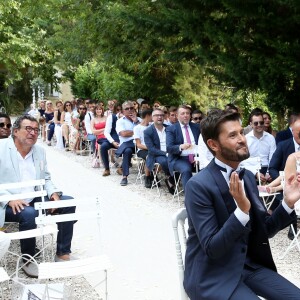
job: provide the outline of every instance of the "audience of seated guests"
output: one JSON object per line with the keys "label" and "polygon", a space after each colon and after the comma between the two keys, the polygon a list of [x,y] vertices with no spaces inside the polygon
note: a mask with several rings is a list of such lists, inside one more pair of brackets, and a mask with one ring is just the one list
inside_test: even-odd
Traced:
{"label": "audience of seated guests", "polygon": [[264,131],[270,133],[268,134],[272,134],[275,138],[276,136],[276,131],[273,130],[272,127],[271,123],[272,119],[270,114],[269,113],[264,111],[263,113],[264,127]]}
{"label": "audience of seated guests", "polygon": [[[152,120],[152,111],[151,109],[147,109],[143,111],[142,112],[141,116],[142,120],[141,123],[134,127],[134,139],[136,144],[137,152],[137,156],[145,160],[148,154],[148,150],[144,140],[144,130],[148,128],[150,123]],[[147,188],[151,188],[152,183],[151,178],[151,172],[145,164],[145,187]]]}
{"label": "audience of seated guests", "polygon": [[135,148],[133,141],[133,131],[134,127],[140,123],[141,119],[137,117],[137,115],[132,102],[130,101],[125,101],[122,105],[123,113],[123,117],[117,120],[116,129],[120,139],[120,145],[116,152],[117,157],[123,156],[122,167],[122,174],[123,177],[120,183],[122,187],[128,184],[129,167],[131,162],[132,153],[133,155]]}
{"label": "audience of seated guests", "polygon": [[47,134],[47,138],[46,142],[48,146],[51,146],[51,141],[53,137],[55,128],[54,117],[54,110],[53,105],[51,101],[47,101],[46,104],[46,109],[44,114],[45,116],[46,128]]}
{"label": "audience of seated guests", "polygon": [[183,185],[183,191],[187,182],[192,176],[192,172],[195,167],[194,153],[195,149],[194,148],[198,141],[200,133],[200,129],[199,125],[190,122],[191,116],[191,109],[185,105],[181,105],[178,109],[178,122],[166,128],[166,136],[168,157],[169,167],[171,175],[173,175],[174,171],[178,171],[181,175],[182,185]]}
{"label": "audience of seated guests", "polygon": [[170,173],[169,169],[167,156],[166,135],[166,129],[167,125],[163,124],[164,116],[164,112],[159,108],[153,109],[152,116],[153,124],[147,128],[144,132],[144,138],[148,151],[148,155],[146,159],[146,165],[149,170],[153,170],[155,163],[159,163],[166,176],[166,180],[165,181],[169,191],[172,194],[174,194],[174,181]]}
{"label": "audience of seated guests", "polygon": [[276,138],[275,139],[277,144],[282,141],[286,140],[293,137],[292,132],[292,126],[295,121],[298,120],[300,113],[298,112],[292,112],[289,114],[288,123],[288,128],[284,130],[280,131],[276,134]]}
{"label": "audience of seated guests", "polygon": [[11,130],[12,124],[10,118],[7,114],[3,113],[0,113],[0,139],[8,138],[11,134]]}
{"label": "audience of seated guests", "polygon": [[242,162],[243,166],[251,171],[255,174],[257,170],[252,168],[252,163],[251,159],[255,157],[259,158],[261,166],[260,173],[256,175],[260,177],[260,183],[264,184],[271,179],[266,175],[272,156],[276,149],[276,145],[274,136],[264,131],[264,122],[262,113],[256,112],[251,115],[250,122],[252,129],[249,133],[245,135],[247,141],[250,157],[249,159]]}
{"label": "audience of seated guests", "polygon": [[64,149],[64,144],[63,140],[62,129],[61,127],[64,121],[61,117],[62,114],[64,110],[63,106],[63,102],[61,100],[57,100],[59,101],[56,101],[56,108],[54,112],[55,133],[57,143],[55,148],[58,149]]}
{"label": "audience of seated guests", "polygon": [[95,151],[96,137],[93,133],[91,127],[91,122],[94,117],[94,111],[96,104],[95,100],[90,100],[88,105],[88,109],[84,120],[87,133],[87,141],[88,139],[91,143],[91,153],[94,153]]}
{"label": "audience of seated guests", "polygon": [[63,120],[63,122],[61,126],[62,130],[62,134],[65,142],[65,147],[68,152],[69,148],[69,138],[71,130],[72,124],[72,115],[73,111],[72,104],[70,101],[66,101],[63,106],[64,109],[61,115],[61,120]]}
{"label": "audience of seated guests", "polygon": [[177,107],[173,106],[171,106],[168,111],[168,119],[166,123],[164,124],[169,125],[175,124],[178,120],[177,115]]}
{"label": "audience of seated guests", "polygon": [[192,116],[191,121],[193,123],[200,124],[200,122],[201,122],[203,118],[203,114],[201,110],[195,110],[192,112]]}
{"label": "audience of seated guests", "polygon": [[91,130],[94,136],[95,134],[96,138],[97,144],[96,148],[97,154],[100,155],[99,146],[105,140],[106,140],[104,133],[105,128],[106,120],[107,117],[104,114],[104,110],[102,105],[101,104],[97,104],[94,109],[94,117],[91,122],[90,125]]}

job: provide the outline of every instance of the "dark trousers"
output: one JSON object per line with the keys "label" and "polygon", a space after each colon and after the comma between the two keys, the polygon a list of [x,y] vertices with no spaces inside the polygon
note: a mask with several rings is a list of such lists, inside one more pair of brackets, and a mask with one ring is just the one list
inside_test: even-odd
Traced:
{"label": "dark trousers", "polygon": [[155,158],[155,162],[160,164],[166,176],[170,176],[169,166],[168,165],[168,161],[166,156],[156,156]]}
{"label": "dark trousers", "polygon": [[[23,210],[19,213],[14,214],[11,207],[7,206],[6,209],[5,222],[19,222],[19,231],[34,229],[37,227],[34,218],[38,216],[38,211],[34,207],[34,202],[41,202],[41,198],[36,198],[31,201],[29,206],[25,206]],[[73,229],[74,221],[67,222],[61,222],[57,223],[58,228],[57,241],[57,248],[56,255],[62,255],[71,253],[71,243],[73,235]],[[34,257],[35,253],[36,239],[34,238],[29,238],[27,239],[23,239],[20,241],[22,254],[28,254]],[[62,214],[75,213],[75,207],[65,207],[57,210],[57,213]],[[73,198],[69,196],[61,196],[61,200],[66,200]],[[48,197],[45,197],[45,201],[49,201]]]}
{"label": "dark trousers", "polygon": [[183,188],[184,191],[185,189],[186,184],[188,181],[192,176],[193,165],[189,162],[189,160],[188,156],[183,156],[177,160],[176,161],[174,165],[174,171],[178,171],[181,175],[181,179]]}
{"label": "dark trousers", "polygon": [[55,124],[54,123],[50,123],[48,127],[48,135],[47,140],[50,141],[51,141],[52,137],[53,137],[55,128]]}
{"label": "dark trousers", "polygon": [[263,267],[257,269],[245,268],[244,269],[241,280],[237,287],[229,299],[232,300],[259,300],[258,296],[264,297],[264,298],[272,300],[280,300],[284,299],[289,300],[295,300],[300,299],[300,289],[283,277],[274,271]]}
{"label": "dark trousers", "polygon": [[103,164],[104,164],[105,169],[109,170],[109,159],[108,150],[115,147],[107,140],[102,143],[101,144],[100,152]]}

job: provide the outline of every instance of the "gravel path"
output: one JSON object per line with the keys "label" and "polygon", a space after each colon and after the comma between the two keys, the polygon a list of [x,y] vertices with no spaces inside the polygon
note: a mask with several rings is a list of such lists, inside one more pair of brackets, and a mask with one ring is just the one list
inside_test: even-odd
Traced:
{"label": "gravel path", "polygon": [[[159,198],[157,191],[145,189],[141,183],[135,184],[136,174],[136,167],[131,168],[128,187],[120,187],[121,176],[117,175],[115,169],[111,170],[112,175],[108,177],[101,177],[103,169],[91,169],[90,158],[86,156],[79,156],[69,152],[59,151],[43,144],[47,151],[48,167],[51,171],[53,182],[65,192],[77,198],[93,196],[99,196],[102,202],[101,235],[101,245],[91,247],[89,243],[89,235],[96,232],[90,224],[77,224],[74,235],[73,250],[75,254],[85,255],[94,254],[98,251],[109,255],[114,267],[109,272],[109,300],[134,300],[157,300],[161,299],[168,300],[179,300],[178,280],[175,249],[171,224],[171,215],[180,207],[176,201],[172,201],[172,197],[162,182],[162,194]],[[273,254],[279,273],[290,279],[300,287],[300,255],[298,249],[293,249],[282,261],[278,258],[288,246],[287,228],[270,240]],[[100,287],[92,288],[90,284],[94,285],[99,274],[80,278],[76,282],[76,299],[102,299],[103,291]],[[95,291],[99,293],[98,297]]]}

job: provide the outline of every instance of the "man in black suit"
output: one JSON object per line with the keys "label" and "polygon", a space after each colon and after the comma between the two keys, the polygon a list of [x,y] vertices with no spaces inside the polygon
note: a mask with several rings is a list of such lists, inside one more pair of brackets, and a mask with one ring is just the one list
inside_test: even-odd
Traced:
{"label": "man in black suit", "polygon": [[176,171],[180,172],[183,188],[185,191],[185,186],[187,182],[192,176],[192,172],[195,165],[194,156],[194,148],[198,143],[200,132],[200,128],[199,124],[195,124],[190,122],[191,116],[191,108],[185,105],[181,105],[178,109],[178,122],[166,128],[166,137],[168,157],[169,167],[171,175]]}
{"label": "man in black suit", "polygon": [[279,131],[276,135],[275,139],[277,144],[283,141],[293,137],[292,132],[292,126],[296,120],[300,119],[300,113],[296,112],[291,112],[289,116],[288,123],[289,126],[288,127],[286,130]]}
{"label": "man in black suit", "polygon": [[239,114],[226,111],[216,110],[210,112],[201,124],[203,139],[215,157],[209,165],[191,179],[186,186],[185,202],[188,216],[189,232],[185,262],[184,287],[190,299],[195,300],[203,299],[210,300],[257,300],[259,295],[267,299],[277,300],[288,299],[300,299],[300,289],[278,274],[273,260],[268,238],[272,237],[280,230],[288,226],[296,217],[294,210],[294,204],[300,197],[300,175],[286,179],[285,198],[281,205],[270,216],[260,199],[253,174],[247,170],[239,171],[239,163],[250,156],[245,138],[240,122]]}

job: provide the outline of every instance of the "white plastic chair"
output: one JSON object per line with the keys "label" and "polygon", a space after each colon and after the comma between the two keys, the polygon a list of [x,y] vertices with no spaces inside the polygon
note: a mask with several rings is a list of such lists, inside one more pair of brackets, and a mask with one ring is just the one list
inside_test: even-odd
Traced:
{"label": "white plastic chair", "polygon": [[183,286],[184,274],[184,263],[183,254],[185,253],[186,247],[186,242],[187,238],[186,235],[185,224],[187,217],[187,213],[185,208],[182,208],[175,213],[172,218],[172,225],[174,233],[175,241],[176,252],[178,267],[179,274],[180,294],[180,299],[183,300],[187,300],[188,298]]}
{"label": "white plastic chair", "polygon": [[[111,266],[109,258],[105,255],[97,255],[85,258],[81,258],[77,260],[60,263],[51,262],[49,263],[41,263],[39,266],[39,279],[46,279],[45,298],[42,299],[51,299],[51,287],[49,284],[49,280],[55,278],[72,277],[94,272],[97,271],[104,271],[105,277],[97,284],[105,283],[105,300],[108,296],[107,283],[107,271]],[[72,199],[64,201],[57,201],[39,202],[35,203],[35,208],[39,211],[39,215],[36,219],[36,223],[41,225],[54,224],[58,222],[62,222],[80,220],[87,220],[96,219],[98,224],[99,234],[100,237],[100,201],[97,197],[93,199],[85,199],[84,201],[85,207],[89,207],[89,210],[84,212],[76,211],[75,213],[56,215],[46,215],[44,212],[49,209],[76,206],[83,202],[78,200]]]}
{"label": "white plastic chair", "polygon": [[[0,191],[2,195],[0,197],[0,202],[5,202],[14,200],[32,198],[41,197],[42,201],[45,201],[45,197],[48,193],[44,189],[45,179],[40,179],[38,180],[33,180],[22,182],[0,184]],[[47,226],[39,226],[38,228],[24,231],[16,232],[6,233],[11,241],[24,239],[28,238],[32,238],[41,237],[42,245],[40,252],[36,253],[35,257],[42,253],[43,260],[45,260],[45,250],[50,246],[51,252],[52,250],[54,235],[58,232],[56,226],[50,225]],[[31,192],[22,192],[22,188],[26,188],[27,187],[35,187],[36,190]],[[20,257],[20,254],[9,250],[6,252],[15,256]],[[47,243],[44,238],[46,235],[50,235],[51,239]],[[53,257],[52,251],[50,256]],[[12,193],[15,189],[16,193]],[[14,273],[10,275],[11,277]]]}
{"label": "white plastic chair", "polygon": [[[183,188],[182,190],[180,185],[181,181],[181,173],[180,173],[176,171],[174,171],[174,177],[173,175],[174,179],[175,185],[174,193],[172,197],[172,199],[173,201],[176,197],[177,199],[178,205],[180,208],[180,194],[183,193]],[[179,174],[178,178],[177,175],[177,174]]]}

